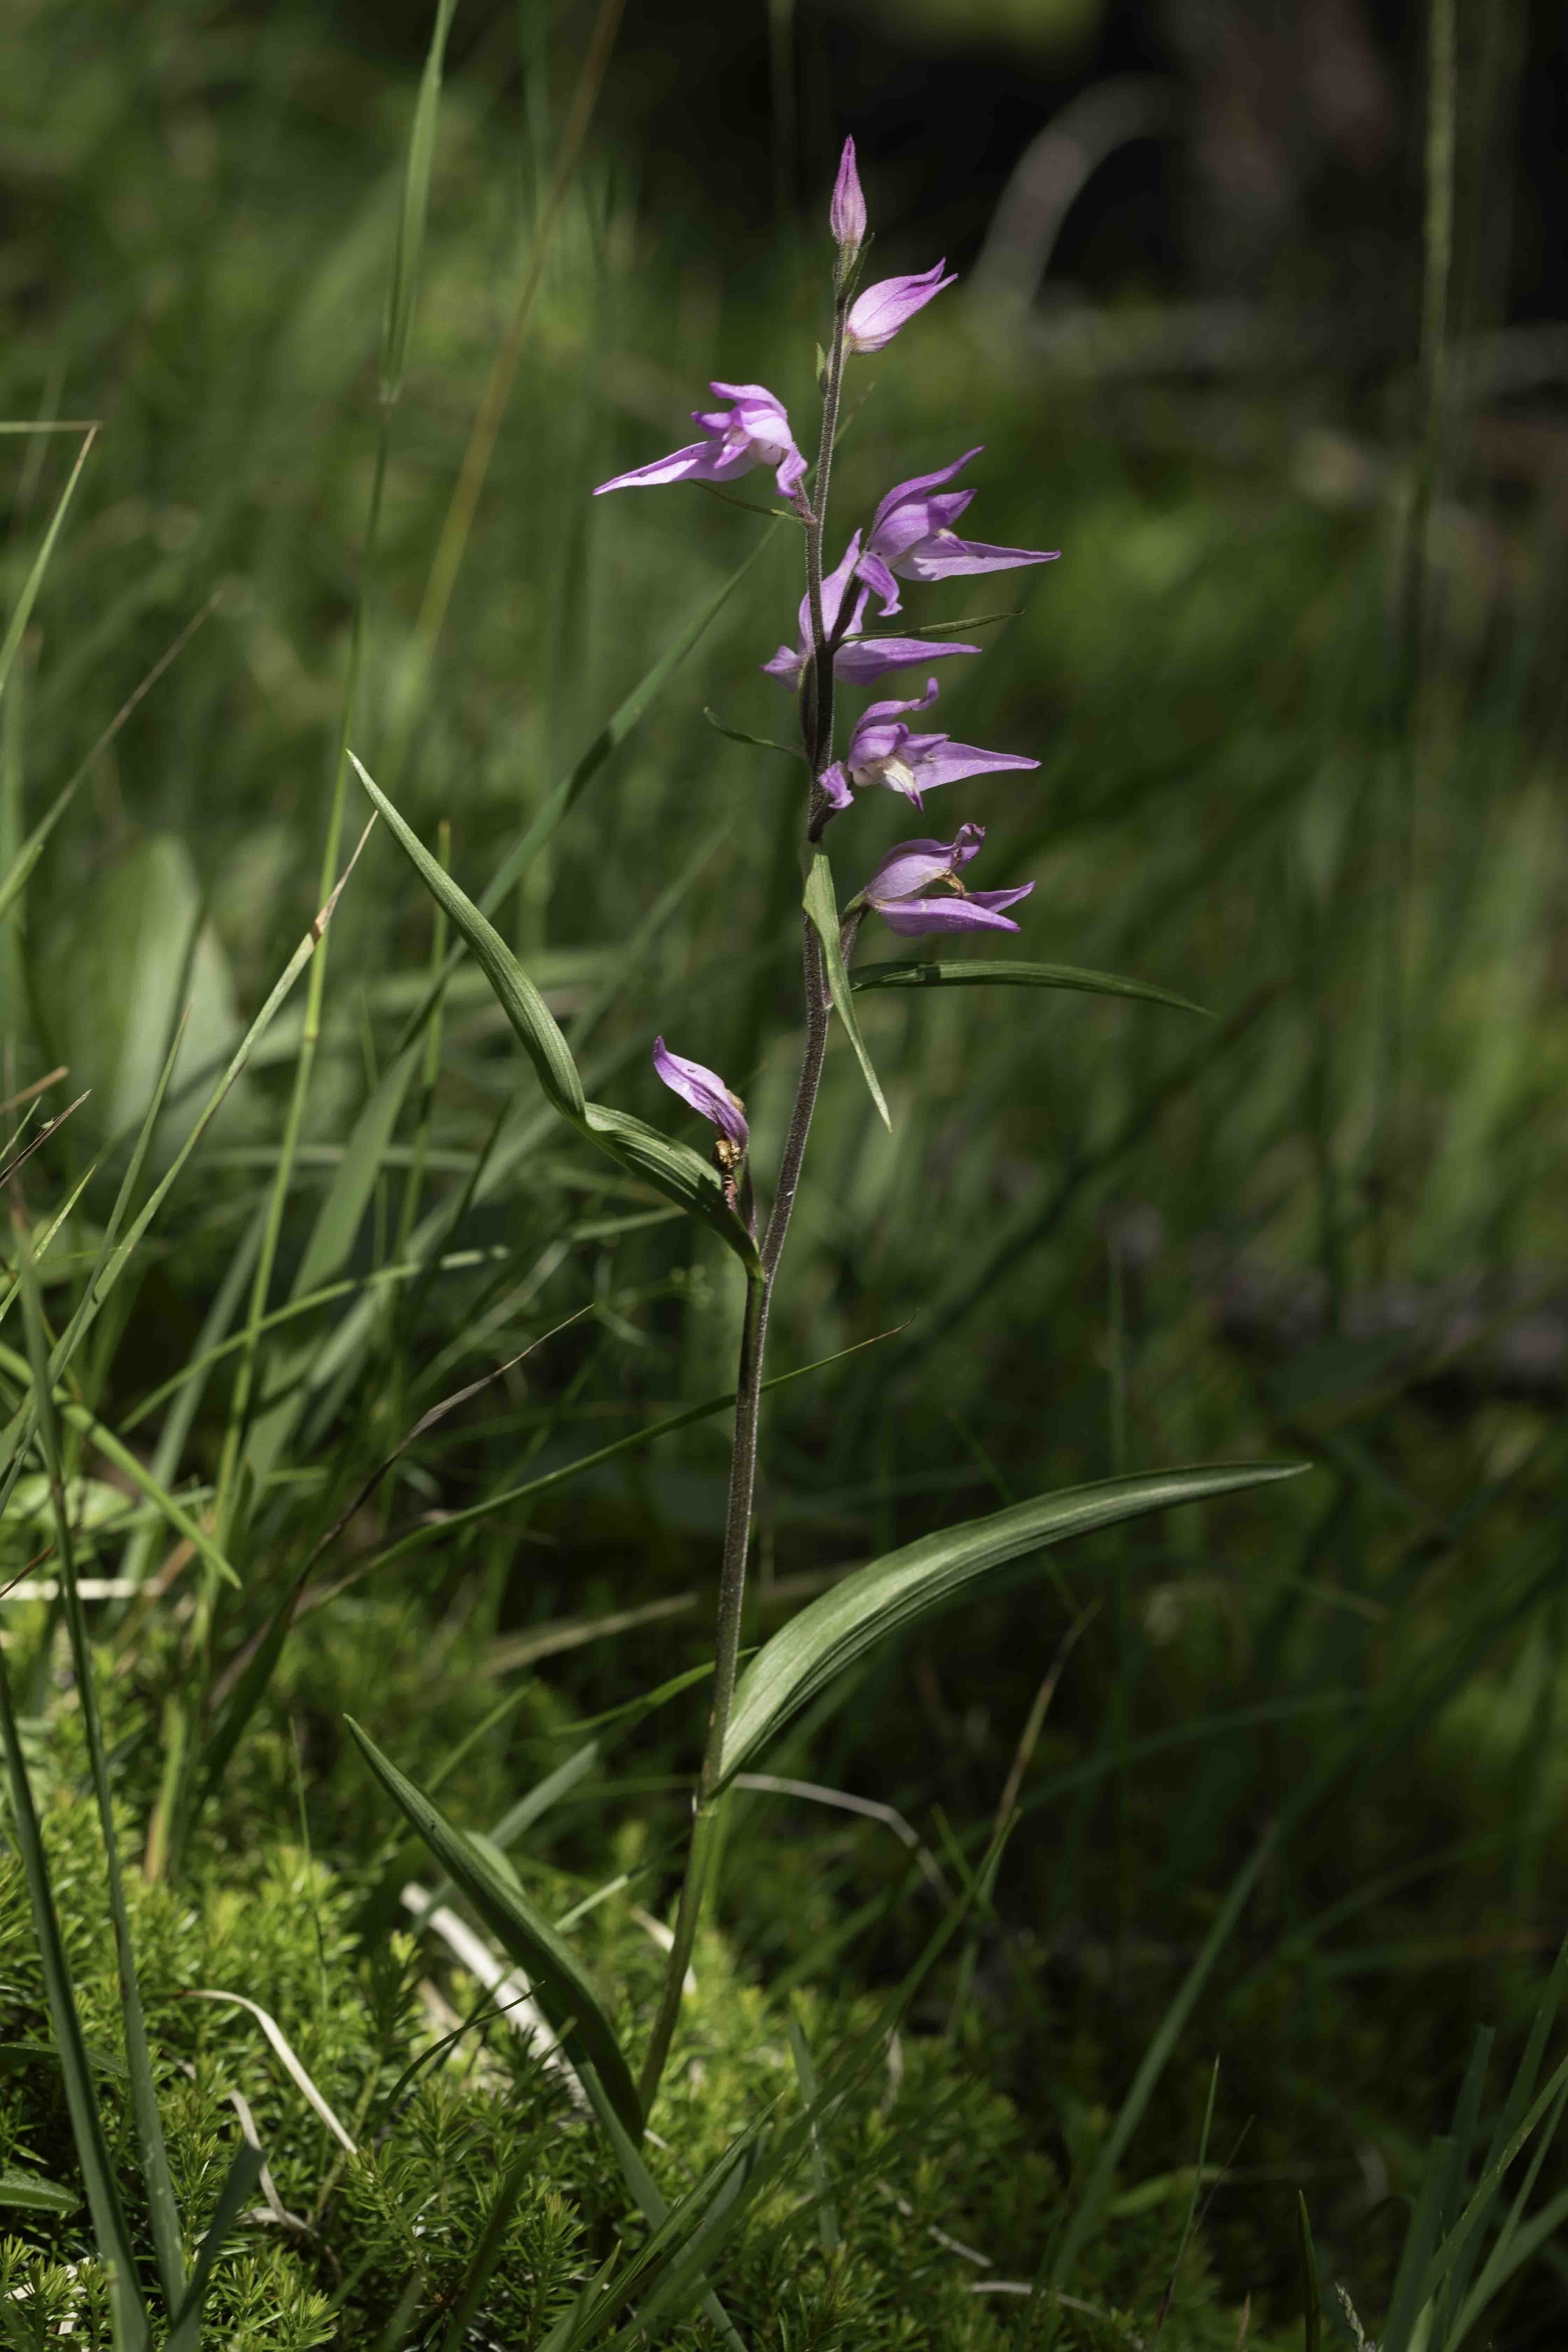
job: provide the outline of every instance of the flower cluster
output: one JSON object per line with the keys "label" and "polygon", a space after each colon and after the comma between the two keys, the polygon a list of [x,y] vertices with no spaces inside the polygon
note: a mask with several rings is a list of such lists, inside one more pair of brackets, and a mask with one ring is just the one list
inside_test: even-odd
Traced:
{"label": "flower cluster", "polygon": [[[686,481],[725,483],[760,466],[772,468],[777,489],[808,532],[808,593],[800,604],[796,640],[760,667],[801,697],[813,771],[812,838],[862,790],[882,786],[921,808],[925,791],[972,775],[1039,766],[1026,756],[984,750],[910,726],[910,717],[930,710],[940,691],[934,676],[918,698],[873,702],[854,725],[843,757],[831,758],[831,691],[818,709],[812,691],[817,660],[831,663],[831,684],[863,685],[886,674],[979,651],[973,645],[863,629],[872,597],[883,621],[901,611],[900,582],[922,583],[1049,562],[1056,551],[1000,546],[960,536],[957,527],[976,492],[952,485],[980,448],[890,488],[830,572],[820,572],[823,513],[784,404],[762,385],[713,383],[712,393],[727,405],[692,415],[704,438],[600,485],[597,492]],[[1007,913],[1034,886],[971,891],[962,877],[984,844],[984,827],[966,822],[949,844],[924,838],[902,842],[887,855],[846,911],[847,944],[864,914],[874,911],[900,937],[1018,929]],[[867,244],[867,211],[851,138],[845,145],[831,201],[829,225],[837,252],[835,341],[829,360],[821,476],[828,470],[841,369],[855,355],[881,352],[934,296],[955,281],[944,266],[855,289]],[[717,1129],[716,1160],[728,1180],[743,1168],[749,1137],[742,1106],[715,1072],[668,1051],[661,1037],[653,1054],[659,1078]]]}

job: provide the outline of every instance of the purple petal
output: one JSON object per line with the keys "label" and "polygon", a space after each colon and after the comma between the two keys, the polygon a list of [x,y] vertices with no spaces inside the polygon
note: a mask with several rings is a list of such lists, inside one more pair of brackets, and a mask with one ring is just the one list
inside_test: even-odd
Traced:
{"label": "purple petal", "polygon": [[835,762],[824,771],[816,781],[832,809],[842,809],[851,804],[853,796],[847,774],[843,762]]}
{"label": "purple petal", "polygon": [[883,617],[889,616],[901,608],[898,584],[882,556],[868,549],[860,559],[858,569],[860,577],[869,589],[883,599],[880,609]]}
{"label": "purple petal", "polygon": [[[710,440],[685,446],[665,457],[623,474],[596,487],[595,496],[626,487],[656,486],[682,480],[715,478],[715,466],[724,463]],[[729,462],[725,470],[739,471],[744,468]]]}
{"label": "purple petal", "polygon": [[899,668],[918,666],[931,659],[980,652],[979,646],[956,643],[936,644],[928,639],[874,636],[848,641],[842,646],[835,661],[836,674],[848,681],[865,681]]}
{"label": "purple petal", "polygon": [[[881,500],[874,515],[868,543],[874,546],[881,546],[884,527],[898,509],[922,500],[922,495],[937,489],[949,481],[974,457],[982,453],[984,445],[976,445],[957,460],[931,473],[910,478],[896,486]],[[964,493],[966,499],[973,493]]]}
{"label": "purple petal", "polygon": [[851,737],[847,761],[851,770],[862,770],[875,762],[889,760],[902,751],[908,743],[909,730],[900,721],[869,723],[868,716],[858,723]]}
{"label": "purple petal", "polygon": [[854,138],[849,136],[845,142],[830,207],[830,229],[845,264],[853,259],[866,236],[867,210],[857,167]]}
{"label": "purple petal", "polygon": [[1036,884],[1032,882],[999,890],[977,891],[968,894],[967,903],[987,912],[995,913],[1022,900],[1032,893]]}
{"label": "purple petal", "polygon": [[802,651],[781,646],[771,659],[759,667],[762,671],[793,688],[799,685],[807,657]]}
{"label": "purple petal", "polygon": [[[908,899],[877,909],[891,930],[903,937],[981,930],[1017,931],[1019,925],[982,904],[978,897],[945,897],[932,899]],[[1008,900],[1026,895],[1029,886],[1016,893],[986,894]]]}
{"label": "purple petal", "polygon": [[917,786],[922,791],[973,775],[995,772],[1038,769],[1040,762],[1029,757],[990,751],[939,737],[935,748],[921,755],[913,740],[905,748],[905,756],[915,772]]}
{"label": "purple petal", "polygon": [[955,281],[955,273],[943,276],[944,262],[938,262],[929,272],[893,278],[878,282],[856,299],[846,320],[847,347],[861,353],[881,350],[911,318],[940,291]]}
{"label": "purple petal", "polygon": [[900,718],[905,714],[926,709],[937,699],[940,691],[938,680],[933,677],[929,678],[924,695],[910,699],[891,699],[868,705],[859,723],[862,727]]}
{"label": "purple petal", "polygon": [[739,1150],[747,1150],[749,1131],[742,1107],[716,1073],[700,1064],[669,1052],[660,1036],[655,1040],[652,1057],[656,1072],[665,1085],[717,1128]]}
{"label": "purple petal", "polygon": [[807,471],[807,461],[802,453],[792,444],[778,464],[775,472],[775,481],[780,493],[787,497],[793,493]]}
{"label": "purple petal", "polygon": [[950,575],[980,573],[1057,561],[1060,551],[1030,551],[965,541],[943,530],[916,543],[901,555],[895,555],[889,560],[904,571],[905,576],[922,581],[938,580]]}
{"label": "purple petal", "polygon": [[885,856],[864,887],[863,898],[880,909],[889,901],[911,898],[940,879],[951,877],[977,854],[984,839],[984,828],[973,823],[963,824],[952,843],[921,837],[899,844]]}

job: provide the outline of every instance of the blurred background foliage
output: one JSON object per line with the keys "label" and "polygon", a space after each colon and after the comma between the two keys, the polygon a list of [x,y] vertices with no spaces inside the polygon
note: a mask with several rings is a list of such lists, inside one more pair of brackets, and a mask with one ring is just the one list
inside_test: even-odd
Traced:
{"label": "blurred background foliage", "polygon": [[[1149,2174],[1191,2159],[1214,2052],[1222,2057],[1219,2126],[1237,2177],[1209,2213],[1226,2293],[1290,2310],[1292,2197],[1307,2186],[1326,2261],[1377,2308],[1422,2149],[1441,2126],[1478,2020],[1525,2017],[1565,1910],[1568,912],[1563,815],[1567,74],[1558,13],[1462,7],[1447,365],[1427,526],[1412,503],[1421,421],[1423,14],[1398,0],[631,0],[559,220],[449,605],[435,628],[431,564],[488,373],[540,247],[595,11],[463,0],[451,38],[419,314],[395,414],[354,744],[474,896],[615,707],[768,528],[692,489],[595,503],[592,486],[678,442],[707,378],[767,383],[805,435],[833,158],[853,131],[878,227],[879,264],[923,267],[944,250],[964,278],[862,371],[837,480],[839,537],[890,483],[982,444],[975,530],[994,541],[1061,548],[930,616],[1004,614],[942,712],[954,734],[1038,756],[1038,776],[975,780],[931,821],[987,824],[986,882],[1033,879],[1027,951],[1165,984],[1214,1019],[1150,1006],[967,992],[865,1003],[865,1025],[896,1116],[888,1139],[836,1046],[777,1318],[775,1370],[878,1344],[777,1393],[761,1505],[759,1619],[827,1570],[945,1519],[1074,1480],[1211,1455],[1309,1458],[1314,1475],[1063,1556],[1058,1571],[879,1654],[777,1767],[983,1840],[1034,1700],[1080,1609],[1097,1602],[1031,1750],[994,1916],[926,2024],[952,2029],[1058,2162],[1082,2160],[1224,1891],[1268,1818],[1289,1832],[1170,2072],[1138,2143]],[[421,5],[15,0],[0,18],[0,413],[17,420],[102,417],[3,711],[7,854],[178,632],[213,601],[52,835],[0,977],[16,1087],[68,1064],[94,1090],[41,1163],[61,1196],[104,1154],[46,1278],[89,1252],[181,1006],[194,1007],[158,1150],[312,911],[376,434],[377,351],[404,142],[429,11]],[[350,1531],[349,1554],[727,1386],[736,1303],[721,1255],[560,1135],[539,1108],[478,975],[448,1004],[423,1201],[456,1198],[500,1133],[453,1237],[470,1255],[392,1309],[375,1376],[312,1388],[242,1563],[264,1583],[425,1402],[588,1309],[502,1393],[416,1451]],[[788,534],[772,540],[634,738],[605,767],[500,918],[574,1041],[595,1091],[664,1123],[647,1049],[656,1029],[740,1088],[774,1166],[795,1062],[794,777],[703,718],[761,734],[788,731],[780,690],[755,666],[791,633],[798,587]],[[278,1706],[293,1717],[319,1852],[352,1856],[386,1829],[336,1718],[460,1737],[497,1677],[539,1658],[559,1703],[592,1716],[701,1658],[722,1511],[721,1423],[589,1473],[524,1513],[479,1520],[362,1587],[330,1638],[298,1646]],[[871,1985],[926,1931],[879,1823],[752,1792],[731,1838],[722,1916],[764,1983],[838,1936],[833,1967]],[[300,1011],[271,1033],[148,1253],[95,1373],[101,1418],[129,1417],[186,1358],[266,1195]],[[334,925],[326,1020],[277,1295],[302,1263],[311,1217],[414,1003],[431,945],[429,904],[375,839]],[[9,595],[16,594],[74,454],[70,436],[0,444]],[[654,1864],[700,1710],[668,1710],[637,1737]],[[395,1257],[415,1156],[405,1118],[354,1248],[360,1274]],[[1516,2300],[1510,2346],[1553,2339],[1568,2264],[1548,2248]],[[465,1789],[477,1820],[530,1769],[537,1726],[481,1749]],[[862,806],[833,835],[852,888],[900,828]],[[212,1380],[178,1465],[208,1492],[228,1373]],[[564,1811],[549,1853],[588,1868],[606,1836],[604,1796]],[[152,1707],[180,1672],[178,1630],[126,1654]]]}

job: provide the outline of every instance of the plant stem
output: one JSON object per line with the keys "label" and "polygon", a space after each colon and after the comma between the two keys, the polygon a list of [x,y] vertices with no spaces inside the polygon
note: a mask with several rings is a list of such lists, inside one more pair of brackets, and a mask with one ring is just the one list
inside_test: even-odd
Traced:
{"label": "plant stem", "polygon": [[812,655],[805,672],[803,699],[803,738],[814,781],[812,816],[813,838],[822,819],[815,783],[830,760],[834,714],[834,674],[822,599],[822,554],[834,446],[841,390],[847,297],[841,291],[837,301],[834,331],[825,388],[822,426],[810,511],[804,519],[808,602],[813,638]]}
{"label": "plant stem", "polygon": [[807,1005],[806,1042],[778,1183],[761,1251],[762,1271],[749,1277],[738,1371],[734,1432],[720,1588],[713,1698],[695,1802],[692,1832],[661,1998],[642,2069],[639,2094],[645,2116],[649,2111],[668,2058],[701,1910],[717,1825],[723,1750],[735,1688],[755,1474],[760,1406],[766,1335],[773,1286],[789,1223],[826,1055],[830,1015],[819,942],[809,921],[805,924],[804,962]]}
{"label": "plant stem", "polygon": [[[809,918],[803,924],[803,971],[806,1021],[805,1050],[773,1201],[760,1251],[760,1267],[749,1276],[736,1383],[737,1396],[720,1585],[713,1696],[695,1800],[692,1832],[660,2000],[642,2067],[638,2094],[645,2116],[650,2111],[668,2054],[700,1915],[718,1829],[723,1751],[736,1684],[754,1487],[765,1341],[773,1286],[789,1226],[826,1056],[831,1013],[821,945]],[[813,645],[801,694],[803,740],[813,776],[807,838],[818,838],[830,807],[817,780],[831,758],[833,647],[822,604],[822,546],[843,364],[847,294],[838,289],[812,509],[803,515]]]}

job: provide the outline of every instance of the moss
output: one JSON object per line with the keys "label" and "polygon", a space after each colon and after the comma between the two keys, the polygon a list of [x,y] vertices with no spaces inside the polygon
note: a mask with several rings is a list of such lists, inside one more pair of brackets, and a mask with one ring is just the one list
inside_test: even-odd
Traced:
{"label": "moss", "polygon": [[[514,2194],[468,2340],[535,2345],[611,2252],[635,2253],[647,2231],[563,2075],[494,2014],[441,2048],[453,2022],[494,2005],[436,1940],[377,1929],[369,1875],[333,1868],[276,1832],[239,1846],[210,1834],[177,1886],[130,1877],[134,1939],[188,2258],[207,2229],[246,2118],[267,2158],[266,2189],[219,2260],[208,2308],[209,2340],[245,2352],[376,2344],[408,2296],[409,2342],[439,2341],[507,2179]],[[824,2124],[819,2140],[839,2242],[827,2252],[812,2172],[800,2168],[765,2187],[713,2266],[712,2281],[745,2340],[799,2352],[927,2347],[973,2352],[1018,2342],[1025,2297],[973,2291],[984,2282],[1027,2280],[1065,2207],[1060,2182],[1010,2103],[942,2039],[904,2031],[890,2045],[878,2036],[879,2004],[862,1993],[797,1998],[793,2012],[823,2074],[859,2043],[868,2062]],[[691,1994],[646,2154],[672,2204],[762,2115],[797,2116],[801,2098],[784,2013],[740,1969],[723,1934],[700,1937]],[[151,2275],[147,2215],[134,2163],[97,1816],[82,1792],[73,1717],[64,1707],[35,1778],[77,1995],[138,2252]],[[68,2314],[84,2346],[110,2344],[103,2289],[83,2208],[66,2219],[16,2210],[0,2267],[25,2341],[57,2342]],[[1117,2222],[1085,2256],[1058,2342],[1065,2352],[1125,2343],[1149,2330],[1168,2275],[1180,2215],[1154,2209]],[[662,1956],[625,1895],[597,1904],[574,1933],[631,2047],[647,2032]],[[79,2186],[59,2072],[43,2057],[0,2074],[0,2159]],[[48,2042],[43,1986],[19,1864],[0,1858],[0,2040]],[[1161,2341],[1173,2352],[1229,2352],[1237,2332],[1193,2246]],[[213,1993],[239,1996],[266,2011],[356,2148],[348,2154],[280,2062],[255,2013]],[[529,1894],[554,1916],[582,1899],[584,1885],[558,1869],[524,1863]],[[686,2314],[667,2339],[696,2347],[718,2339],[707,2319]]]}

